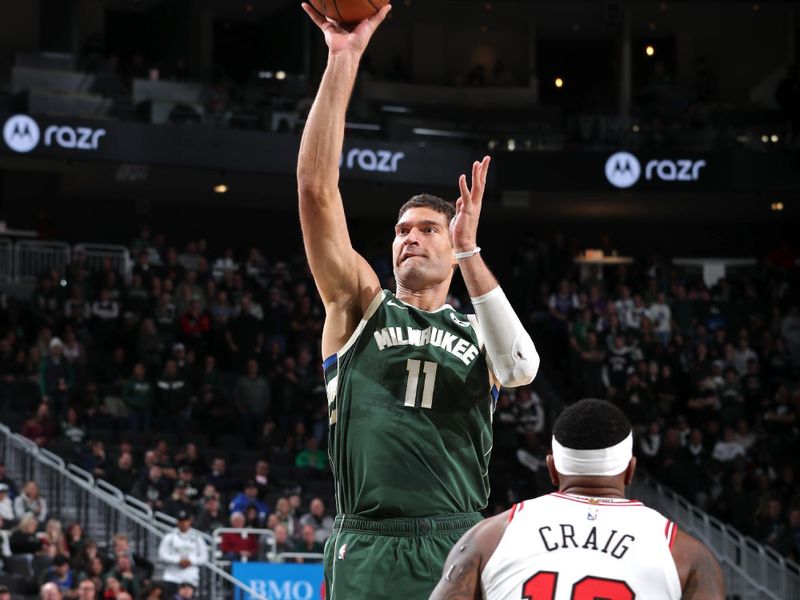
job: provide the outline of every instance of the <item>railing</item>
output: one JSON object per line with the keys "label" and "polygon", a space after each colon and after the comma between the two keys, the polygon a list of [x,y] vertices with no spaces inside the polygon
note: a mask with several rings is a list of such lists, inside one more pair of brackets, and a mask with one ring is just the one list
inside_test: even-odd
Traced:
{"label": "railing", "polygon": [[[123,493],[107,482],[95,479],[91,474],[71,464],[67,464],[59,457],[0,424],[0,459],[5,462],[9,476],[21,481],[36,480],[42,496],[47,500],[51,514],[65,523],[77,522],[81,524],[87,537],[110,546],[113,536],[119,532],[128,535],[132,553],[156,560],[161,539],[172,527],[169,516],[154,512],[144,503]],[[200,598],[222,598],[221,592],[224,581],[239,588],[257,600],[268,600],[265,596],[237,580],[211,561],[201,565]],[[211,537],[203,533],[204,542],[211,546]]]}
{"label": "railing", "polygon": [[128,278],[133,265],[129,250],[125,246],[106,244],[82,243],[74,246],[73,253],[82,252],[85,254],[89,267],[99,270],[104,267],[104,263],[108,262],[110,266],[122,276],[129,283]]}
{"label": "railing", "polygon": [[684,530],[703,541],[717,556],[723,566],[730,595],[737,595],[743,598],[762,598],[770,600],[781,600],[800,597],[800,566],[781,556],[773,550],[742,534],[732,527],[707,514],[673,491],[659,484],[643,474],[637,474],[630,488],[630,494],[652,508],[661,512],[673,520]]}
{"label": "railing", "polygon": [[43,273],[55,272],[63,277],[70,262],[76,253],[85,254],[87,266],[91,269],[101,269],[107,264],[119,274],[125,282],[129,284],[133,263],[127,247],[118,245],[83,243],[78,244],[73,247],[64,242],[55,241],[21,240],[14,242],[7,238],[0,238],[0,282],[35,283]]}
{"label": "railing", "polygon": [[0,282],[9,282],[13,281],[14,273],[14,250],[12,242],[7,239],[0,239]]}
{"label": "railing", "polygon": [[63,274],[70,261],[71,249],[68,243],[52,241],[39,241],[21,240],[14,243],[14,269],[13,280],[24,283],[34,283],[44,272],[56,271]]}

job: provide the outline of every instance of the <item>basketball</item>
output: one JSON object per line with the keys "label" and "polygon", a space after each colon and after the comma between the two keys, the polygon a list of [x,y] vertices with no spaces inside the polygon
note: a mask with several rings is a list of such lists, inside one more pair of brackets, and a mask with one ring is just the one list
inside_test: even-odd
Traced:
{"label": "basketball", "polygon": [[391,0],[309,0],[310,4],[320,13],[333,20],[345,23],[355,23],[370,17],[380,10],[384,6]]}

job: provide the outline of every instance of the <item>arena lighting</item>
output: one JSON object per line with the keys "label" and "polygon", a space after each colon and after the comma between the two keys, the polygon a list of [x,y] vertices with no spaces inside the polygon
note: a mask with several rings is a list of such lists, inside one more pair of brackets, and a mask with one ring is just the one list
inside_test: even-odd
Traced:
{"label": "arena lighting", "polygon": [[510,153],[511,152],[515,151],[516,147],[516,142],[514,139],[510,139],[508,140],[507,141],[507,149]]}
{"label": "arena lighting", "polygon": [[229,188],[226,184],[216,184],[213,189],[215,193],[219,194],[223,194],[228,192]]}
{"label": "arena lighting", "polygon": [[777,143],[779,140],[779,136],[776,134],[772,134],[770,137],[770,141],[773,143]]}
{"label": "arena lighting", "polygon": [[556,87],[560,89],[564,87],[564,81],[561,77],[557,77],[554,82]]}
{"label": "arena lighting", "polygon": [[775,202],[771,204],[771,210],[775,212],[779,212],[784,210],[785,206],[782,202]]}
{"label": "arena lighting", "polygon": [[272,71],[259,71],[258,75],[259,79],[272,79],[274,75]]}
{"label": "arena lighting", "polygon": [[638,124],[634,124],[632,128],[633,132],[637,133],[640,132],[640,127]]}
{"label": "arena lighting", "polygon": [[768,143],[769,141],[769,136],[765,134],[761,136],[761,141],[764,143]]}
{"label": "arena lighting", "polygon": [[286,72],[282,70],[280,70],[275,73],[275,78],[278,80],[284,80],[286,77]]}
{"label": "arena lighting", "polygon": [[398,114],[412,114],[412,109],[406,106],[392,105],[383,105],[381,108],[382,112]]}
{"label": "arena lighting", "polygon": [[655,52],[655,48],[651,45],[647,45],[645,49],[646,55],[650,57],[654,56]]}

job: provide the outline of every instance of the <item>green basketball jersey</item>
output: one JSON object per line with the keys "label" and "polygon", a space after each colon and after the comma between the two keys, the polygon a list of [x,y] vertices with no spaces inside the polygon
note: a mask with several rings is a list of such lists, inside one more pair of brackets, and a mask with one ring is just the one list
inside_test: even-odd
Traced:
{"label": "green basketball jersey", "polygon": [[491,417],[498,390],[492,385],[475,322],[447,305],[430,313],[402,302],[385,289],[374,299],[353,335],[339,352],[324,361],[330,419],[329,452],[335,480],[338,512],[377,518],[422,516],[477,511],[486,506],[489,492],[488,471],[492,441]]}

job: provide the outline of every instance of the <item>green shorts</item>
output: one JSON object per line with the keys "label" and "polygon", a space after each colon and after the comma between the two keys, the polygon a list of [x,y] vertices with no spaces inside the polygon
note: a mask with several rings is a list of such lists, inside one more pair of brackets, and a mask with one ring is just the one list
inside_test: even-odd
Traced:
{"label": "green shorts", "polygon": [[350,515],[340,515],[336,517],[332,535],[326,543],[324,565],[327,595],[327,600],[398,600],[427,600],[440,579],[445,559],[454,545],[467,530],[483,519],[479,513],[459,513],[431,517],[409,518],[371,519]]}

